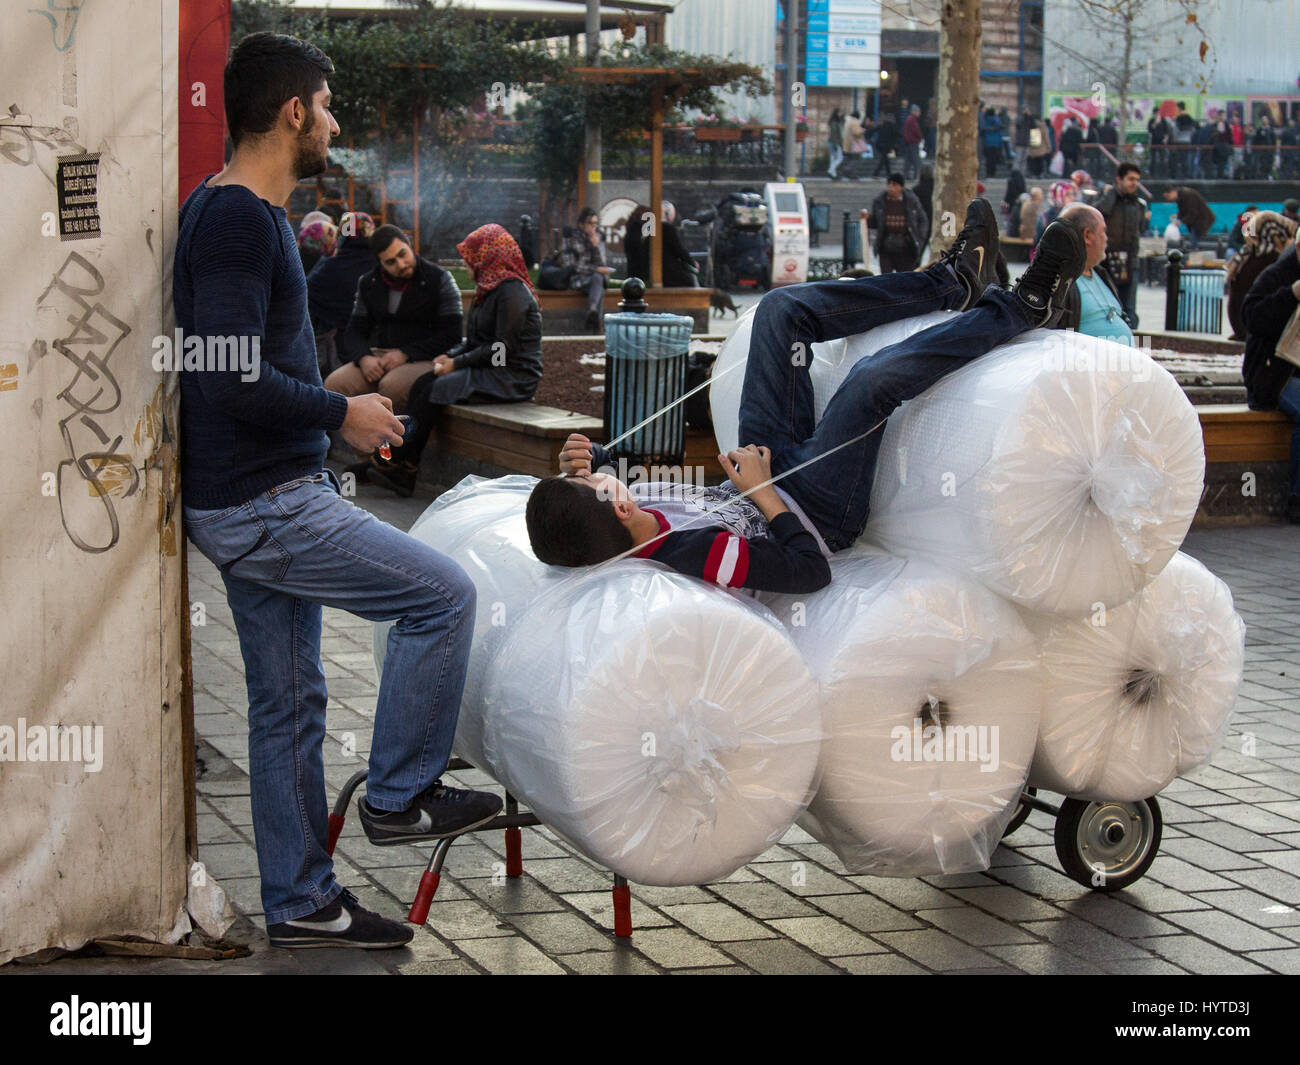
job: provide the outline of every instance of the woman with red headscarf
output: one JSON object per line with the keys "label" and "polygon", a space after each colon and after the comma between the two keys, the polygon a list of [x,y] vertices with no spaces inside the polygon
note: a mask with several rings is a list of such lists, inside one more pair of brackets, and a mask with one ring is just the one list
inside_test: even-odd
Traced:
{"label": "woman with red headscarf", "polygon": [[439,407],[452,403],[511,402],[531,400],[542,377],[541,313],[518,243],[501,225],[487,224],[473,231],[457,247],[477,284],[466,322],[466,338],[461,344],[435,359],[433,371],[416,380],[411,389],[407,406],[411,421],[401,447],[392,449],[392,461],[373,464],[366,479],[405,496],[412,495],[419,461]]}

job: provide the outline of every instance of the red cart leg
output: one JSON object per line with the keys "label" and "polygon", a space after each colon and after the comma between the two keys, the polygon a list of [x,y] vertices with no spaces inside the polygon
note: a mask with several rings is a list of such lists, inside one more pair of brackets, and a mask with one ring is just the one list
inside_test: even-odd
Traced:
{"label": "red cart leg", "polygon": [[339,795],[329,816],[328,825],[327,854],[332,855],[346,818],[346,813],[352,797],[356,789],[367,777],[367,770],[361,770],[356,773],[346,782]]}
{"label": "red cart leg", "polygon": [[453,838],[439,840],[421,880],[414,900],[408,914],[408,920],[412,923],[421,925],[425,923],[430,907],[440,881],[440,871]]}
{"label": "red cart leg", "polygon": [[[521,830],[517,828],[506,828],[504,832],[506,853],[506,877],[516,878],[522,876],[522,843]],[[518,812],[518,801],[507,791],[505,805],[505,811],[508,816],[515,816]]]}
{"label": "red cart leg", "polygon": [[630,888],[626,879],[615,873],[615,881],[612,891],[615,936],[619,938],[630,938],[632,934]]}

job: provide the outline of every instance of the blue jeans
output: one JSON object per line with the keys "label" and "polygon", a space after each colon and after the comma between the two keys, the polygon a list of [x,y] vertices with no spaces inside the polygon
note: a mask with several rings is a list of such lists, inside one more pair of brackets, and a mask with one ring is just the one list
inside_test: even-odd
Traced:
{"label": "blue jeans", "polygon": [[325,471],[279,485],[237,506],[214,510],[184,509],[187,535],[221,571],[239,637],[248,693],[251,802],[266,923],[273,924],[312,914],[342,893],[326,850],[328,813],[322,757],[327,693],[320,652],[323,604],[375,621],[394,619],[376,711],[365,797],[373,808],[402,811],[446,769],[457,720],[474,624],[475,587],[457,563],[341,498],[333,472]]}
{"label": "blue jeans", "polygon": [[765,295],[754,316],[749,357],[741,397],[739,427],[740,444],[763,444],[772,450],[772,475],[779,475],[816,456],[826,456],[778,482],[800,505],[833,552],[850,547],[865,527],[883,426],[863,439],[848,443],[888,417],[900,404],[923,393],[939,379],[1032,327],[1015,295],[999,288],[989,288],[976,306],[949,321],[935,325],[858,362],[838,388],[817,424],[807,345],[863,333],[881,325],[960,305],[966,293],[951,267],[939,263],[925,270],[845,281],[815,282],[778,289]]}
{"label": "blue jeans", "polygon": [[1290,450],[1291,496],[1300,496],[1300,377],[1292,376],[1283,389],[1278,399],[1278,408],[1293,420],[1294,425],[1291,437]]}

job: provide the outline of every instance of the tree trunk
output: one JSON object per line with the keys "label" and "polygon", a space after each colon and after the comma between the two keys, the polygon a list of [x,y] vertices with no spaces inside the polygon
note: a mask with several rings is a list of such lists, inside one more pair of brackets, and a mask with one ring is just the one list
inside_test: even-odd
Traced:
{"label": "tree trunk", "polygon": [[978,111],[981,44],[981,0],[943,0],[940,33],[939,85],[935,171],[934,207],[931,237],[931,259],[936,258],[950,246],[961,228],[967,204],[975,197],[978,171]]}

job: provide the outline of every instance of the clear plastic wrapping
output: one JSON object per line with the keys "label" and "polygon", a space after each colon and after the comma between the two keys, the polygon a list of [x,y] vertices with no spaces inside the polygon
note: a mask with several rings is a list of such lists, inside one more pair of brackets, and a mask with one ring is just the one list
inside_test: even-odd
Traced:
{"label": "clear plastic wrapping", "polygon": [[[682,885],[722,879],[780,839],[812,797],[823,731],[816,687],[785,631],[766,609],[647,561],[627,561],[578,571],[544,566],[528,546],[523,510],[533,478],[460,485],[422,516],[412,533],[462,564],[478,590],[476,625],[454,750],[489,773],[589,857],[641,884]],[[381,667],[388,626],[376,626],[376,658]]]}
{"label": "clear plastic wrapping", "polygon": [[925,562],[909,561],[860,547],[832,559],[833,583],[813,596],[771,598],[770,605],[786,625],[820,687],[829,737],[823,748],[820,788],[800,824],[835,851],[850,872],[903,876],[985,870],[1017,805],[1034,749],[1043,689],[1036,645],[1010,605],[981,586]]}
{"label": "clear plastic wrapping", "polygon": [[543,594],[510,626],[489,667],[483,706],[485,760],[490,771],[540,815],[541,819],[589,856],[639,884],[696,885],[724,878],[777,842],[807,805],[814,791],[823,730],[816,687],[785,632],[760,606],[745,604],[703,583],[643,562],[625,561],[573,579]]}
{"label": "clear plastic wrapping", "polygon": [[1133,801],[1155,795],[1175,778],[1209,761],[1223,739],[1242,677],[1244,657],[1244,624],[1234,610],[1230,589],[1198,561],[1180,552],[1132,602],[1074,621],[1024,615],[1040,639],[1045,683],[1044,710],[1029,782],[1038,787],[1083,799]]}
{"label": "clear plastic wrapping", "polygon": [[[1174,379],[1143,351],[1069,332],[1033,330],[966,365],[902,407],[885,426],[866,538],[898,555],[931,559],[1035,610],[1075,617],[1126,601],[1161,570],[1180,545],[1194,515],[1203,483],[1204,455],[1198,419]],[[938,312],[888,325],[845,341],[813,345],[810,367],[818,416],[855,362],[947,318],[951,312]],[[720,448],[735,447],[743,371],[727,372],[748,356],[750,322],[743,322],[724,346],[715,367],[711,401]]]}

